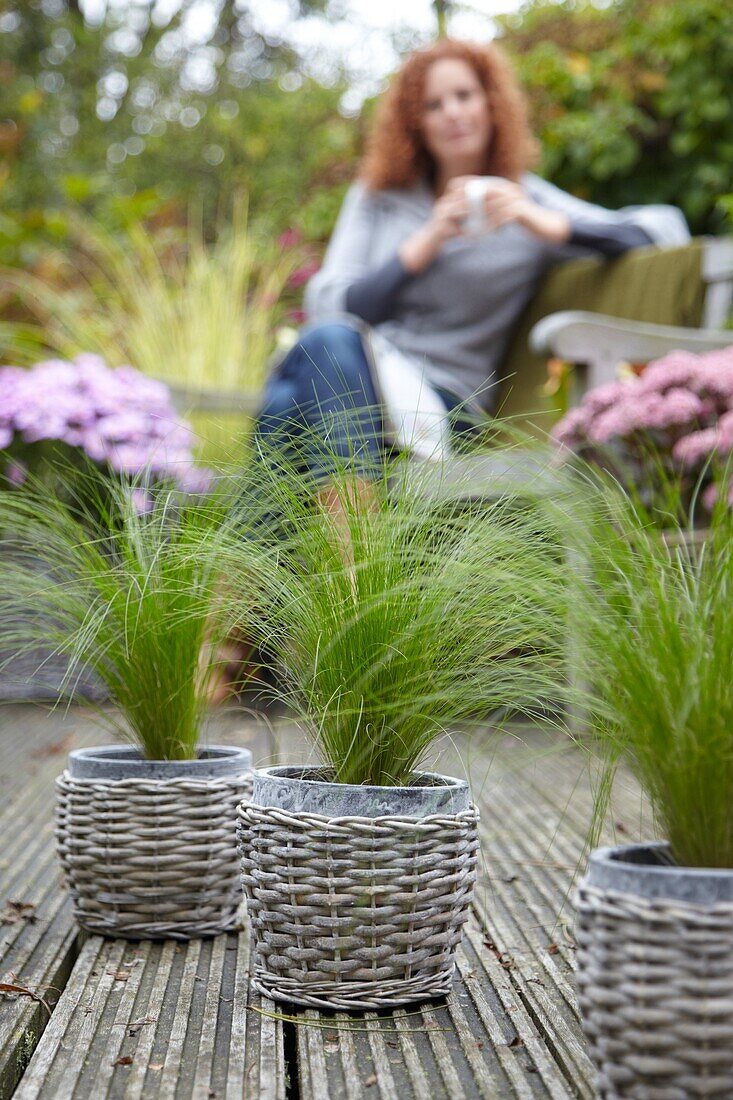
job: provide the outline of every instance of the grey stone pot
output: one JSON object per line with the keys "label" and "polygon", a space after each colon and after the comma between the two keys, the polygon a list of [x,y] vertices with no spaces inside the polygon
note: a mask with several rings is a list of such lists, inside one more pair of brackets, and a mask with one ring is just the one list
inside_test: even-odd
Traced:
{"label": "grey stone pot", "polygon": [[702,1096],[728,1099],[733,1092],[733,870],[679,867],[664,842],[601,848],[591,854],[587,873],[579,884],[575,896],[579,1002],[591,1056],[596,1067],[598,1096],[613,1100],[624,1098]]}
{"label": "grey stone pot", "polygon": [[251,752],[240,747],[214,746],[202,748],[197,759],[186,761],[146,760],[133,746],[107,746],[72,751],[65,772],[57,779],[56,835],[59,857],[72,898],[75,917],[79,925],[92,933],[130,938],[188,938],[213,935],[239,926],[241,895],[236,838],[237,805],[251,793]]}
{"label": "grey stone pot", "polygon": [[252,770],[252,754],[248,749],[228,746],[212,746],[201,749],[197,759],[184,761],[156,760],[144,759],[137,748],[130,746],[101,746],[92,748],[73,750],[69,755],[67,769],[70,776],[77,779],[98,779],[108,781],[132,779],[161,780],[184,778],[200,780],[221,778]]}
{"label": "grey stone pot", "polygon": [[359,817],[374,818],[390,816],[421,818],[436,814],[455,814],[468,810],[471,804],[467,781],[430,772],[416,773],[412,785],[403,787],[389,787],[345,784],[332,781],[328,769],[297,766],[278,766],[257,770],[254,775],[252,803],[259,806],[322,815],[326,817]]}
{"label": "grey stone pot", "polygon": [[602,847],[591,852],[585,883],[600,889],[635,895],[648,900],[667,899],[702,906],[714,905],[723,902],[733,903],[733,870],[679,867],[673,860],[667,842],[653,842],[642,844]]}

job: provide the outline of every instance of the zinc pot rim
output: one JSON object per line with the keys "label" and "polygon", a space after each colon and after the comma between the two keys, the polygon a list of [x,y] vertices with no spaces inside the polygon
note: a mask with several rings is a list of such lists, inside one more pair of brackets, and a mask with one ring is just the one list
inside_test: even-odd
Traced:
{"label": "zinc pot rim", "polygon": [[252,754],[248,749],[237,746],[213,745],[199,746],[197,758],[190,760],[153,760],[144,758],[139,748],[131,745],[107,745],[71,750],[68,759],[67,768],[69,775],[75,779],[97,779],[105,781],[123,780],[134,778],[160,780],[187,778],[198,780],[217,779],[241,774],[252,769]]}
{"label": "zinc pot rim", "polygon": [[376,818],[386,816],[425,817],[437,814],[456,814],[469,810],[471,805],[469,785],[466,780],[427,771],[414,772],[415,782],[408,786],[383,786],[340,783],[327,778],[333,769],[302,765],[280,765],[255,770],[252,803],[261,807],[278,808],[293,812],[313,813],[333,817],[355,817]]}
{"label": "zinc pot rim", "polygon": [[584,884],[598,889],[634,895],[653,901],[659,899],[682,902],[700,906],[733,903],[733,869],[682,867],[672,861],[669,844],[664,841],[600,847],[591,852]]}

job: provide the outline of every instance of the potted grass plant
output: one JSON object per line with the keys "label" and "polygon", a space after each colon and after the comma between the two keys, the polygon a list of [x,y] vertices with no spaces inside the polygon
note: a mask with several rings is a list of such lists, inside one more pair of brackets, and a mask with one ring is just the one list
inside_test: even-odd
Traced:
{"label": "potted grass plant", "polygon": [[279,576],[272,579],[259,628],[280,673],[277,689],[311,738],[315,752],[313,762],[256,771],[252,796],[238,810],[243,879],[254,943],[253,984],[272,998],[327,1009],[373,1009],[446,995],[451,988],[455,954],[469,910],[478,859],[477,814],[466,781],[429,770],[424,761],[442,734],[491,712],[499,725],[508,714],[539,714],[558,689],[560,598],[555,558],[537,520],[502,500],[493,506],[439,503],[405,487],[395,500],[385,491],[392,478],[367,486],[345,473],[329,490],[327,507],[300,507],[296,494],[280,496],[287,534],[281,545]]}
{"label": "potted grass plant", "polygon": [[[0,525],[14,552],[0,562],[0,612],[5,650],[37,652],[39,645],[65,656],[67,682],[91,673],[103,686],[112,709],[97,708],[99,720],[129,743],[74,750],[57,782],[56,832],[59,854],[79,925],[93,933],[129,937],[189,937],[216,933],[235,926],[240,898],[235,830],[236,806],[251,787],[251,755],[246,749],[206,744],[204,737],[207,700],[221,633],[222,576],[226,574],[227,547],[238,539],[224,500],[215,492],[196,498],[163,487],[150,496],[146,512],[139,512],[131,490],[112,487],[113,507],[107,513],[101,500],[94,520],[77,516],[56,496],[39,485],[0,494]],[[39,549],[44,557],[44,574],[37,571]],[[32,605],[34,615],[16,613]]]}
{"label": "potted grass plant", "polygon": [[[0,487],[20,491],[28,480],[42,483],[79,516],[89,520],[108,514],[115,498],[106,488],[126,484],[135,489],[132,499],[142,512],[148,507],[148,490],[159,483],[174,484],[183,491],[202,492],[211,476],[208,470],[195,466],[193,449],[195,438],[189,425],[175,412],[168,387],[127,366],[111,369],[101,357],[85,353],[70,361],[50,360],[26,368],[0,366]],[[39,654],[29,653],[25,662],[3,660],[8,655],[0,650],[3,671],[0,693],[4,697],[54,698],[64,675],[58,659],[41,661]],[[98,683],[77,680],[75,686],[80,693],[100,692]],[[10,547],[0,539],[0,557],[10,553]],[[43,573],[43,554],[38,552],[37,571]],[[36,678],[28,675],[34,668],[40,671]]]}
{"label": "potted grass plant", "polygon": [[[588,745],[602,752],[611,772],[621,763],[632,772],[651,804],[661,841],[596,849],[577,891],[578,987],[584,1024],[598,1073],[598,1094],[605,1097],[730,1096],[733,1085],[733,694],[730,677],[733,664],[733,524],[725,506],[714,508],[704,542],[665,537],[623,494],[611,494],[596,510],[585,505],[583,546],[588,568],[576,576],[574,601],[581,630],[577,652],[593,691]],[[605,809],[604,797],[596,805],[599,821]]]}

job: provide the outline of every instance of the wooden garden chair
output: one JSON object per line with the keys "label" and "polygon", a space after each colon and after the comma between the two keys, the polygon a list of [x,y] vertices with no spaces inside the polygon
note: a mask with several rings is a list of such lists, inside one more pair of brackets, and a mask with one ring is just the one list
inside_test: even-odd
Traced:
{"label": "wooden garden chair", "polygon": [[[520,321],[505,360],[497,405],[500,417],[545,438],[557,414],[546,391],[548,358],[556,358],[573,364],[573,402],[588,389],[615,378],[620,362],[644,363],[675,348],[701,352],[733,344],[733,330],[725,329],[733,302],[733,237],[729,238],[699,238],[685,246],[668,249],[640,248],[611,262],[593,257],[565,262],[549,271]],[[473,454],[456,456],[427,476],[427,482],[446,494],[493,495],[495,486],[529,493],[549,491],[552,482],[540,450],[494,447]],[[257,399],[252,393],[173,387],[174,398],[182,412],[251,416],[256,413]],[[425,475],[425,462],[413,464]]]}

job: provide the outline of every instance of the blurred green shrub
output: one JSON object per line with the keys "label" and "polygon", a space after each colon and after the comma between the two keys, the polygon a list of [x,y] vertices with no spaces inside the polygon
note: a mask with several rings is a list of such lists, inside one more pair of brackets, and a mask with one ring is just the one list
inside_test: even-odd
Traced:
{"label": "blurred green shrub", "polygon": [[564,189],[612,208],[632,203],[669,202],[682,207],[694,232],[719,232],[733,228],[733,4],[722,0],[616,0],[600,8],[585,0],[550,3],[545,1],[525,4],[516,15],[502,17],[503,43],[513,56],[531,103],[532,120],[543,149],[541,172]]}
{"label": "blurred green shrub", "polygon": [[361,123],[338,112],[345,85],[336,72],[332,86],[325,87],[303,74],[291,50],[268,42],[252,28],[246,5],[211,5],[217,25],[208,46],[189,49],[181,29],[189,6],[185,4],[163,24],[156,20],[155,5],[103,6],[94,22],[84,21],[79,5],[68,0],[9,0],[0,7],[0,263],[30,268],[40,262],[47,244],[64,244],[69,238],[70,214],[80,208],[112,231],[153,216],[158,223],[183,222],[191,200],[201,203],[207,236],[237,191],[249,193],[251,213],[275,234],[294,225],[310,239],[327,238],[346,181],[350,179],[361,140]]}

